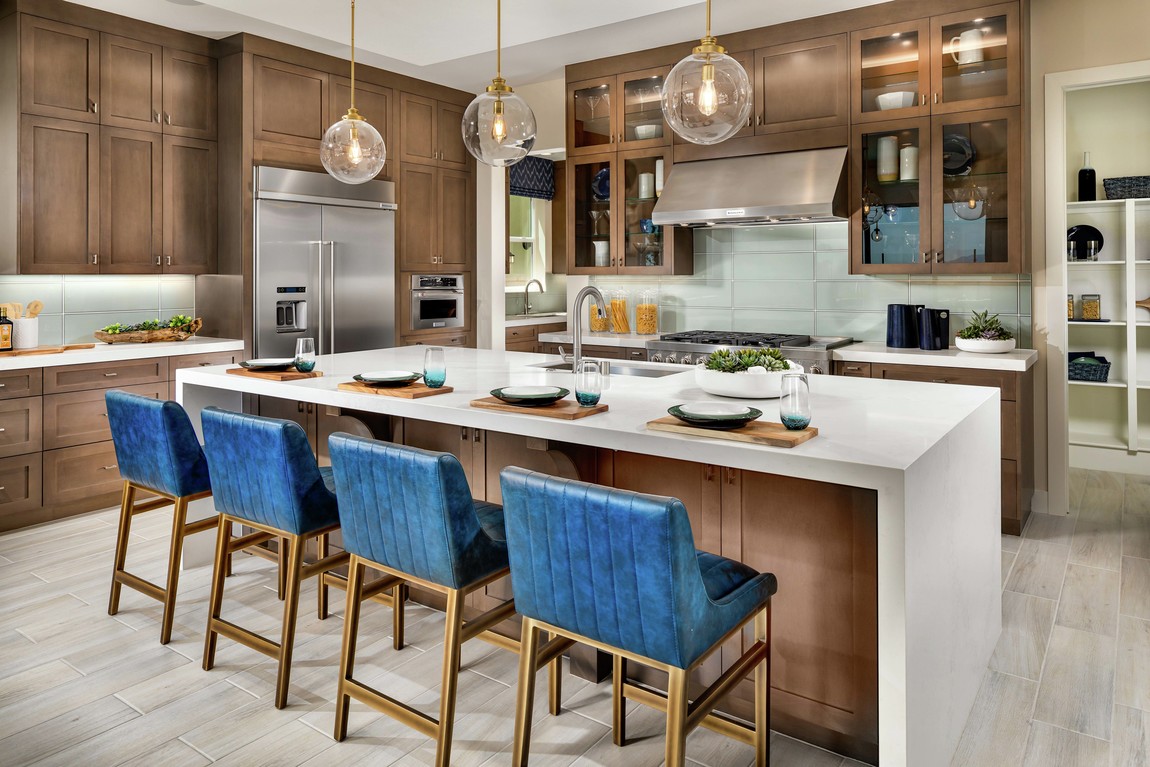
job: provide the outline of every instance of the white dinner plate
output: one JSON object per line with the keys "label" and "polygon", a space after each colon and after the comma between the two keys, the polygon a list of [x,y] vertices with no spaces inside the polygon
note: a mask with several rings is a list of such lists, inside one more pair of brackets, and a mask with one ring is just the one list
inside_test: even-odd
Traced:
{"label": "white dinner plate", "polygon": [[560,387],[535,385],[537,386],[516,386],[504,387],[500,390],[503,395],[518,398],[555,396],[563,390]]}
{"label": "white dinner plate", "polygon": [[742,417],[751,413],[751,407],[730,403],[712,402],[697,402],[693,403],[685,403],[678,406],[682,413],[692,416],[703,418],[726,417]]}
{"label": "white dinner plate", "polygon": [[243,365],[250,368],[285,367],[293,365],[296,359],[294,358],[261,358],[244,361]]}
{"label": "white dinner plate", "polygon": [[422,374],[404,370],[386,370],[361,373],[356,376],[357,379],[369,383],[377,383],[407,381],[418,379]]}

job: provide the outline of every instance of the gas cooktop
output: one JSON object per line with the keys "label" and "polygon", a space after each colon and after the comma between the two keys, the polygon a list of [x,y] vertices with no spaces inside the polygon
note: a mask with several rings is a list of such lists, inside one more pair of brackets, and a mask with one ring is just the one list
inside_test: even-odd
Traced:
{"label": "gas cooktop", "polygon": [[695,364],[704,360],[711,352],[725,348],[778,348],[786,358],[804,365],[807,371],[818,374],[830,372],[831,350],[853,343],[854,339],[847,337],[825,337],[794,334],[700,330],[662,334],[659,340],[646,342],[649,361]]}
{"label": "gas cooktop", "polygon": [[811,340],[810,336],[803,335],[725,331],[716,331],[697,330],[660,335],[660,341],[727,346],[737,346],[763,348],[796,347],[808,346]]}

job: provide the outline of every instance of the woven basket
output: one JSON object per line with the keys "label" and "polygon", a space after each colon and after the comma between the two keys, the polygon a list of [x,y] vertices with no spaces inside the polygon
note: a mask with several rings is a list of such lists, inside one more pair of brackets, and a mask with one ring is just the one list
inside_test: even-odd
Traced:
{"label": "woven basket", "polygon": [[1150,198],[1150,176],[1132,176],[1107,179],[1102,180],[1106,196],[1110,200],[1136,198]]}
{"label": "woven basket", "polygon": [[114,334],[107,333],[101,330],[94,332],[94,336],[99,340],[109,344],[120,343],[143,343],[184,341],[193,336],[202,326],[202,319],[196,318],[193,322],[180,329],[170,328],[163,328],[155,330],[125,332]]}
{"label": "woven basket", "polygon": [[1068,364],[1068,373],[1070,381],[1107,382],[1111,364],[1103,357],[1091,357],[1098,360],[1102,364],[1091,364],[1079,362],[1077,358]]}

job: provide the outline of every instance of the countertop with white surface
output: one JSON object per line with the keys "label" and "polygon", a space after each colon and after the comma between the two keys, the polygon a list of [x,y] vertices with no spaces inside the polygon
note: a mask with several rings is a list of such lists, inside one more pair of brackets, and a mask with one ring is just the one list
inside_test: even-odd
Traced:
{"label": "countertop with white surface", "polygon": [[565,313],[551,313],[543,315],[506,315],[504,323],[505,327],[514,327],[536,325],[543,325],[565,323],[567,322],[567,314]]}
{"label": "countertop with white surface", "polygon": [[0,370],[11,370],[91,363],[102,363],[126,360],[222,352],[242,351],[244,347],[243,340],[200,337],[196,336],[181,342],[127,343],[108,344],[97,341],[92,349],[69,350],[60,353],[7,356],[0,357]]}
{"label": "countertop with white surface", "polygon": [[[210,405],[239,410],[246,393],[620,450],[871,489],[876,492],[878,521],[879,742],[881,763],[888,765],[948,764],[1001,630],[999,453],[999,410],[998,392],[986,388],[829,376],[810,377],[812,424],[820,429],[818,437],[791,449],[651,431],[644,425],[678,403],[714,399],[696,386],[692,369],[657,379],[612,375],[602,398],[610,411],[575,421],[472,408],[469,402],[505,385],[553,384],[573,389],[573,376],[536,367],[559,359],[552,355],[447,348],[447,384],[456,388],[452,393],[412,400],[337,390],[356,373],[385,369],[421,370],[424,350],[412,347],[319,357],[320,378],[283,383],[227,374],[224,366],[178,370],[176,391],[198,428],[200,410]],[[778,400],[741,400],[763,411],[765,420],[778,421]]]}
{"label": "countertop with white surface", "polygon": [[[582,332],[582,344],[618,347],[645,347],[646,342],[659,340],[660,335],[619,334],[604,332]],[[570,328],[567,332],[541,333],[538,337],[539,341],[545,343],[572,344],[574,336]]]}
{"label": "countertop with white surface", "polygon": [[1036,363],[1038,355],[1036,350],[1021,349],[999,354],[985,354],[962,351],[954,347],[935,351],[892,348],[877,342],[860,342],[833,350],[833,359],[845,361],[993,370],[1024,372]]}

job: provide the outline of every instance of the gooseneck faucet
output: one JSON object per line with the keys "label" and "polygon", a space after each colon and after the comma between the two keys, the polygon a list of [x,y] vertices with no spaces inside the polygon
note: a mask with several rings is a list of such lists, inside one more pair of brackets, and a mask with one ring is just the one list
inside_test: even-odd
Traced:
{"label": "gooseneck faucet", "polygon": [[599,289],[592,285],[587,285],[580,290],[576,296],[573,307],[574,315],[572,324],[573,330],[572,372],[578,372],[582,357],[582,306],[584,299],[591,295],[596,301],[597,314],[599,318],[606,318],[605,300]]}
{"label": "gooseneck faucet", "polygon": [[546,292],[541,282],[537,279],[532,279],[526,283],[524,290],[524,309],[523,314],[526,315],[530,314],[529,289],[532,283],[538,285],[540,293]]}

